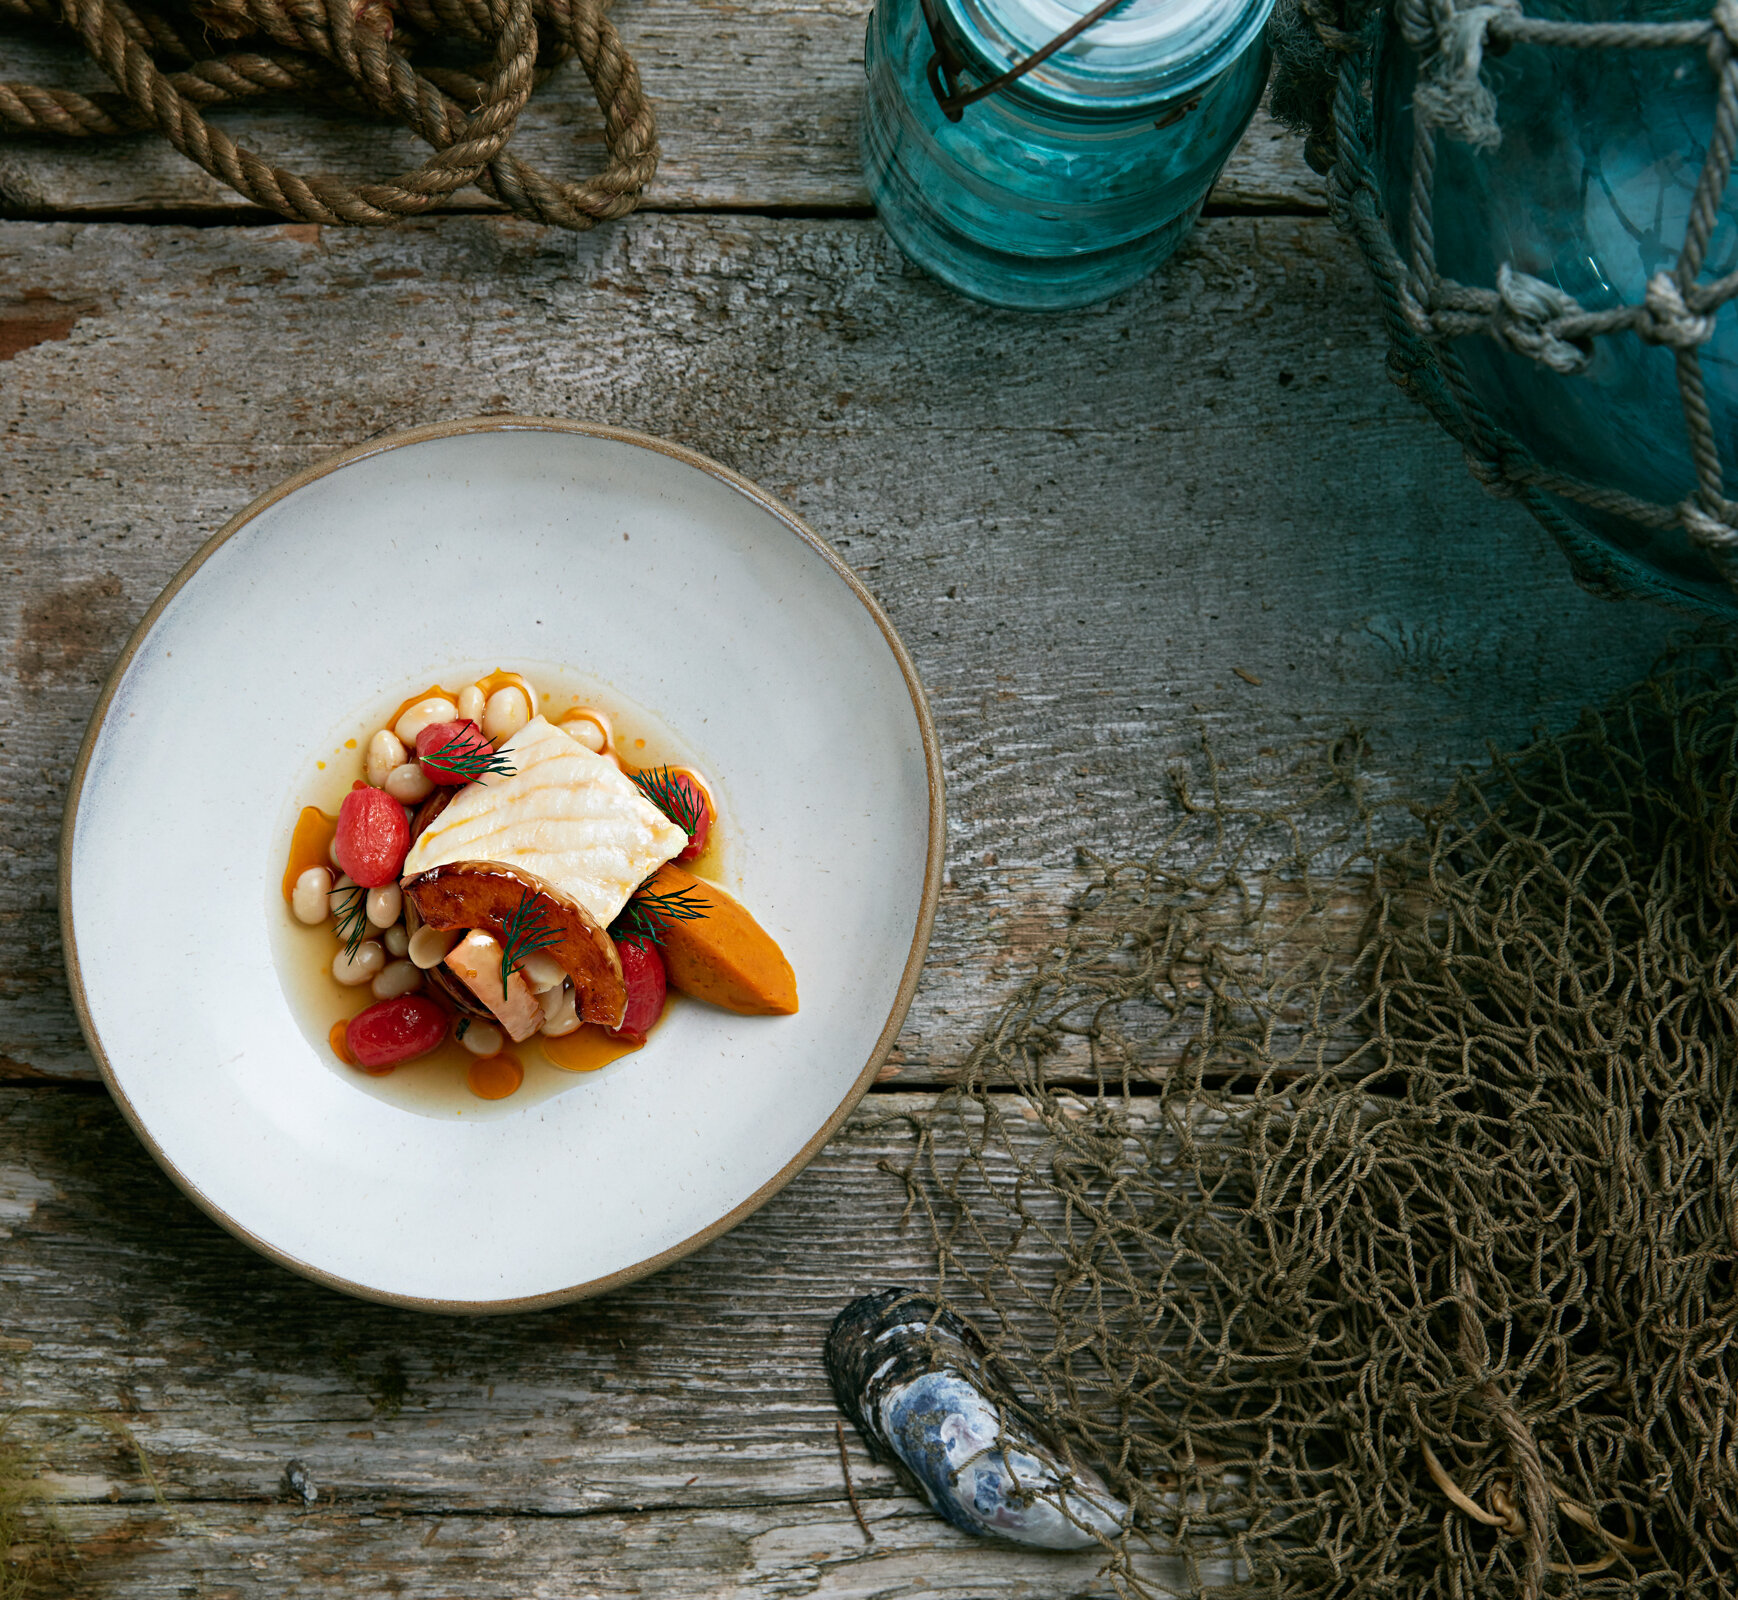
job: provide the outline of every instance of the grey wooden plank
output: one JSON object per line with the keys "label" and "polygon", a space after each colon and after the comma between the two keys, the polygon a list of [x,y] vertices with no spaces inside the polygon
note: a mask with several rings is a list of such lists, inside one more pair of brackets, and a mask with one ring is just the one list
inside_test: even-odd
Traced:
{"label": "grey wooden plank", "polygon": [[831,1318],[854,1294],[892,1282],[925,1282],[922,1239],[900,1225],[901,1187],[876,1164],[906,1154],[905,1115],[929,1104],[927,1095],[879,1096],[798,1180],[741,1228],[663,1274],[591,1304],[505,1319],[441,1319],[351,1301],[266,1263],[211,1224],[170,1187],[105,1098],[48,1089],[0,1090],[0,1269],[11,1288],[1,1362],[12,1442],[30,1463],[77,1558],[78,1593],[282,1595],[332,1586],[345,1595],[490,1596],[875,1594],[980,1597],[1100,1594],[1094,1557],[1058,1558],[973,1542],[931,1516],[848,1434],[853,1484],[876,1539],[866,1543],[846,1503],[820,1347]]}
{"label": "grey wooden plank", "polygon": [[[650,204],[661,209],[867,206],[857,155],[863,36],[871,0],[778,0],[746,9],[730,0],[624,0],[615,14],[659,115],[664,155]],[[246,210],[246,202],[153,136],[107,142],[0,141],[0,215],[148,214],[165,210]],[[388,124],[332,119],[290,105],[262,105],[218,114],[232,138],[293,170],[379,179],[415,165],[421,148],[409,134]],[[1223,175],[1213,202],[1234,207],[1320,209],[1325,201],[1321,181],[1302,164],[1300,143],[1262,114]],[[578,66],[568,66],[539,92],[524,116],[515,147],[534,164],[562,174],[593,169],[600,155],[600,119]],[[89,90],[112,87],[82,53],[35,29],[0,32],[0,78]],[[456,198],[460,206],[487,207],[486,197],[472,188]]]}
{"label": "grey wooden plank", "polygon": [[901,1083],[932,1082],[965,1052],[980,1020],[1060,927],[1080,844],[1111,853],[1140,850],[1168,817],[1165,771],[1210,736],[1226,782],[1286,794],[1296,763],[1356,726],[1386,789],[1431,799],[1457,766],[1643,671],[1673,619],[1584,596],[1531,520],[1475,489],[1450,442],[1383,379],[1383,345],[1362,264],[1323,218],[1210,219],[1162,276],[1097,309],[1046,319],[992,311],[958,299],[905,264],[872,221],[650,216],[579,240],[504,220],[458,219],[389,233],[14,224],[0,226],[0,301],[24,346],[0,376],[0,862],[0,1053],[20,1072],[90,1075],[58,970],[53,852],[67,775],[96,690],[127,628],[200,541],[253,495],[321,455],[384,430],[491,409],[590,417],[664,434],[713,454],[791,501],[855,565],[903,632],[930,687],[950,783],[950,873],[926,978],[889,1072]]}

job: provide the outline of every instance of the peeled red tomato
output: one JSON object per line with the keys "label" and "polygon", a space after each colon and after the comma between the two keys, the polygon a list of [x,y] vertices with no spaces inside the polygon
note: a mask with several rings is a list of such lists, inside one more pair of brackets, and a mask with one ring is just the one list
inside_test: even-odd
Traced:
{"label": "peeled red tomato", "polygon": [[357,884],[371,889],[395,880],[410,846],[409,824],[402,806],[382,790],[366,787],[351,790],[341,805],[332,849],[339,866]]}
{"label": "peeled red tomato", "polygon": [[627,1003],[622,1023],[614,1033],[643,1039],[661,1016],[666,1001],[667,981],[663,960],[654,946],[631,941],[616,942],[627,994]]}
{"label": "peeled red tomato", "polygon": [[426,1054],[438,1047],[446,1037],[449,1019],[446,1009],[426,995],[409,995],[377,1002],[349,1021],[344,1039],[351,1056],[362,1069],[376,1073]]}

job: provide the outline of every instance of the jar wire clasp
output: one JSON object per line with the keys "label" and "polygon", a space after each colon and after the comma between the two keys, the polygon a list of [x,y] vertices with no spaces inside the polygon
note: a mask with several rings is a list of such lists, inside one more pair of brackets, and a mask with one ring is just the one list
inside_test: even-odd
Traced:
{"label": "jar wire clasp", "polygon": [[1035,52],[991,80],[974,87],[964,87],[962,76],[968,65],[941,24],[936,8],[937,0],[919,0],[933,47],[926,69],[929,85],[947,120],[959,123],[966,107],[1012,84],[1048,59],[1122,4],[1127,0],[1104,0]]}

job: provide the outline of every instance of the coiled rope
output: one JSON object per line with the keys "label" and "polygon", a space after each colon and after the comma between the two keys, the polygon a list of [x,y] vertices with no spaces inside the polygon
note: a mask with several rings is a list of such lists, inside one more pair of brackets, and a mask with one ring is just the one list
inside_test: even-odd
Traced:
{"label": "coiled rope", "polygon": [[[154,128],[204,170],[262,208],[305,222],[382,226],[423,214],[470,183],[517,215],[577,231],[630,213],[655,173],[659,153],[655,116],[603,0],[198,0],[184,10],[128,4],[128,0],[0,0],[0,19],[31,20],[72,30],[116,85],[116,94],[91,95],[31,84],[0,82],[0,133],[103,138]],[[396,120],[434,152],[417,167],[383,181],[354,183],[326,175],[296,174],[239,145],[204,113],[269,94],[309,99]],[[581,62],[603,116],[607,158],[602,172],[578,181],[559,180],[525,163],[508,146],[535,85],[570,57]],[[438,43],[476,53],[478,64],[468,70],[413,64],[413,56]]]}

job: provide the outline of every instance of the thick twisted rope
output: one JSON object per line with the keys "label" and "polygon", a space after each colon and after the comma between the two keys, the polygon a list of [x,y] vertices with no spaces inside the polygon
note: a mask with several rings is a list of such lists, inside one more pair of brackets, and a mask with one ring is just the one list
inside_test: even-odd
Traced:
{"label": "thick twisted rope", "polygon": [[[189,16],[163,14],[119,0],[0,0],[0,16],[69,25],[118,87],[115,95],[90,96],[36,85],[0,82],[0,132],[100,138],[155,127],[186,157],[254,203],[301,221],[382,225],[420,214],[472,183],[519,215],[576,230],[628,213],[654,175],[659,154],[655,118],[602,0],[201,0]],[[400,121],[434,150],[419,166],[384,182],[356,184],[290,172],[237,144],[202,113],[267,93],[319,98]],[[578,182],[556,179],[525,163],[507,147],[535,83],[569,56],[578,56],[603,115],[607,160],[603,172]],[[419,44],[443,36],[492,53],[487,65],[471,70],[413,66],[410,56]],[[228,41],[259,40],[266,50],[211,53],[211,36]]]}

